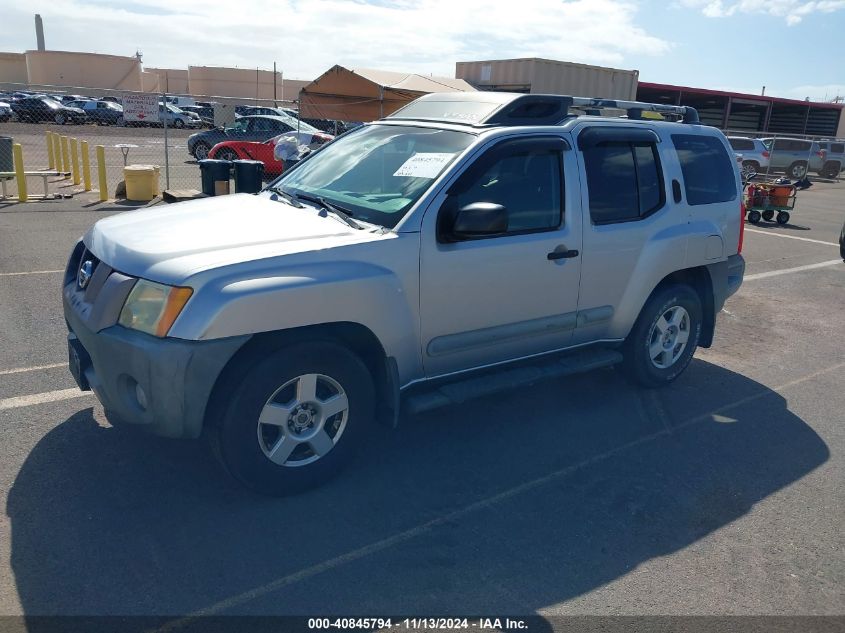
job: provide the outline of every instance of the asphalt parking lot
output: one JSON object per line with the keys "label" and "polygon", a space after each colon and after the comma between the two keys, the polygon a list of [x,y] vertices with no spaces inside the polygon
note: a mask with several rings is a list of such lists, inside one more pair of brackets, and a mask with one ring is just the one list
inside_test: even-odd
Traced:
{"label": "asphalt parking lot", "polygon": [[246,492],[222,473],[200,443],[147,437],[110,427],[95,398],[77,391],[68,372],[59,283],[70,247],[91,223],[117,209],[83,208],[75,201],[0,206],[0,488],[5,511],[0,516],[0,615],[392,614],[845,615],[845,336],[845,268],[836,245],[845,214],[845,183],[819,183],[801,195],[790,225],[745,227],[746,282],[720,315],[714,347],[698,351],[692,365],[670,388],[652,392],[633,388],[614,370],[598,371],[403,420],[399,429],[378,435],[341,478],[317,490],[293,498],[269,499]]}

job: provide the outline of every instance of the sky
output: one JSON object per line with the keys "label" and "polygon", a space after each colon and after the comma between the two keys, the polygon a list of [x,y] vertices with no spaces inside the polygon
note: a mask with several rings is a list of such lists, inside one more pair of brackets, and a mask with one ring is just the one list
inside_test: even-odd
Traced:
{"label": "sky", "polygon": [[44,21],[47,48],[126,55],[141,51],[145,66],[175,68],[200,65],[272,69],[274,60],[286,78],[312,79],[334,65],[454,76],[456,61],[536,57],[640,70],[639,80],[759,94],[765,85],[767,94],[798,99],[829,100],[838,95],[845,97],[845,0],[509,0],[241,0],[237,2],[210,0],[32,0],[26,3],[0,0],[3,6],[0,27],[0,50],[14,52],[36,48],[33,15],[40,12]]}

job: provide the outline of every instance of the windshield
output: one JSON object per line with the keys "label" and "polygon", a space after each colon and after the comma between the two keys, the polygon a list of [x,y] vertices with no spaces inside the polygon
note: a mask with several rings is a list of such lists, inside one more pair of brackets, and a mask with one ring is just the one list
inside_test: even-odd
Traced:
{"label": "windshield", "polygon": [[330,143],[299,166],[273,183],[293,194],[303,193],[315,197],[321,197],[350,211],[356,219],[393,228],[447,166],[476,139],[471,133],[405,126],[370,125],[361,128]]}
{"label": "windshield", "polygon": [[299,120],[283,111],[279,110],[277,114],[273,114],[284,120],[285,123],[292,127],[295,131],[299,131],[311,133],[318,133],[321,131],[316,128],[303,121]]}

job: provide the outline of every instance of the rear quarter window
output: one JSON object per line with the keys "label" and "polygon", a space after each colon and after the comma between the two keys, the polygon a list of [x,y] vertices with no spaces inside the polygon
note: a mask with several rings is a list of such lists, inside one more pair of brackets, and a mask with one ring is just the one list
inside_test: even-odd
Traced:
{"label": "rear quarter window", "polygon": [[711,136],[676,134],[671,136],[680,163],[684,179],[686,199],[689,205],[700,205],[733,201],[738,196],[733,160],[720,140]]}
{"label": "rear quarter window", "polygon": [[841,154],[845,153],[845,144],[841,143],[834,143],[830,145],[830,153]]}
{"label": "rear quarter window", "polygon": [[753,140],[749,139],[744,139],[730,138],[729,141],[730,144],[733,149],[739,151],[745,151],[754,150],[754,144]]}

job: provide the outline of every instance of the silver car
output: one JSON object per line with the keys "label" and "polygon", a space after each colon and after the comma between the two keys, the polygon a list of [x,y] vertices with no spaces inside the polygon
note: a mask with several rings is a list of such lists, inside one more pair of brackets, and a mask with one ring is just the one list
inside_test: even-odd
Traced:
{"label": "silver car", "polygon": [[769,158],[770,154],[768,149],[762,140],[756,138],[739,136],[728,136],[729,143],[735,152],[742,155],[742,169],[744,177],[753,173],[764,173],[769,166]]}
{"label": "silver car", "polygon": [[766,147],[770,154],[770,169],[785,172],[787,176],[793,179],[802,179],[810,172],[820,173],[824,166],[824,153],[818,143],[810,140],[804,139],[781,137],[760,139]]}
{"label": "silver car", "polygon": [[[350,131],[307,156],[259,194],[220,196],[115,215],[98,221],[71,252],[62,289],[71,372],[81,389],[92,389],[114,420],[169,437],[209,435],[228,471],[246,485],[267,494],[287,494],[320,484],[335,474],[374,435],[396,425],[408,413],[449,405],[506,388],[616,364],[636,384],[652,387],[670,384],[686,369],[696,349],[712,345],[718,312],[743,280],[740,178],[730,147],[720,130],[700,125],[694,108],[546,95],[469,93],[427,94],[384,119]],[[682,116],[683,123],[633,118],[644,110]],[[578,115],[601,108],[629,110],[629,119]]]}

